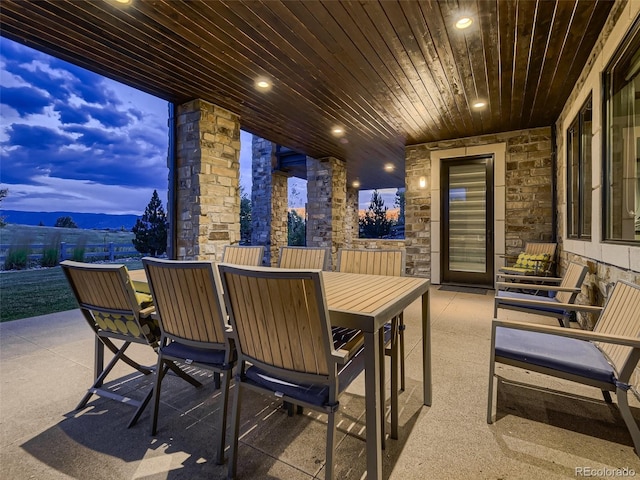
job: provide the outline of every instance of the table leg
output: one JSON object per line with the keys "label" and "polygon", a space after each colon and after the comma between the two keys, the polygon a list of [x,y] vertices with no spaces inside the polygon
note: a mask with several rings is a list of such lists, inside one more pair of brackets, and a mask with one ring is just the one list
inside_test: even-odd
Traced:
{"label": "table leg", "polygon": [[424,405],[431,406],[432,400],[432,388],[431,365],[431,332],[430,319],[429,296],[429,289],[422,295],[422,338],[423,360],[423,378],[424,400]]}
{"label": "table leg", "polygon": [[367,479],[372,480],[381,480],[382,476],[381,433],[381,421],[380,410],[382,406],[380,395],[380,360],[379,331],[371,333],[369,332],[364,332],[365,378],[366,424],[367,473]]}

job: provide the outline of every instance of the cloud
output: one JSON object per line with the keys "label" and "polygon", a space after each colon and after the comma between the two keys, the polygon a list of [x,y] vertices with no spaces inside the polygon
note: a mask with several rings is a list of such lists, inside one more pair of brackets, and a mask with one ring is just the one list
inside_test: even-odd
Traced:
{"label": "cloud", "polygon": [[0,37],[0,86],[2,90],[2,122],[0,126],[0,152],[2,156],[0,179],[12,194],[3,203],[4,209],[52,211],[52,203],[65,205],[54,208],[72,211],[107,213],[142,213],[154,189],[167,192],[168,174],[166,163],[168,145],[167,102],[131,88],[76,66]]}

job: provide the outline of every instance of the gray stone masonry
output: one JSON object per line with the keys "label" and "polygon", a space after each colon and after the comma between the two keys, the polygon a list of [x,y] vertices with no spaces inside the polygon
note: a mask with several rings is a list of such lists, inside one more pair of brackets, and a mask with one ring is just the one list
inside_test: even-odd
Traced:
{"label": "gray stone masonry", "polygon": [[275,144],[254,135],[252,141],[252,236],[251,241],[252,245],[265,245],[265,256],[263,261],[264,265],[277,265],[280,246],[287,245],[287,176],[274,171],[275,159]]}
{"label": "gray stone masonry", "polygon": [[240,210],[239,179],[240,127],[238,115],[199,99],[177,106],[177,185],[175,185],[177,201],[176,222],[177,234],[176,259],[221,260],[222,246],[239,242],[239,214]]}
{"label": "gray stone masonry", "polygon": [[431,152],[439,150],[499,143],[506,143],[506,212],[505,241],[507,254],[515,254],[522,250],[525,243],[531,241],[550,241],[552,237],[552,197],[551,132],[550,128],[532,129],[437,142],[406,147],[405,154],[406,183],[405,240],[407,251],[407,273],[411,275],[429,277],[431,272],[431,193],[429,187],[422,190],[419,186],[419,178],[423,176],[431,183]]}
{"label": "gray stone masonry", "polygon": [[307,156],[307,193],[308,197],[307,212],[307,246],[330,247],[332,254],[332,264],[336,265],[337,251],[345,245],[345,218],[347,206],[346,167],[344,161],[331,157],[317,160]]}

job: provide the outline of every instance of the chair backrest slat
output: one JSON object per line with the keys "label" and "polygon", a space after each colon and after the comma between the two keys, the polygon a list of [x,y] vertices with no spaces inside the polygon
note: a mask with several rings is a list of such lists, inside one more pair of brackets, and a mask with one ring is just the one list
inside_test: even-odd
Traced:
{"label": "chair backrest slat", "polygon": [[264,246],[250,246],[228,245],[223,249],[222,262],[239,265],[256,266],[262,265],[264,253]]}
{"label": "chair backrest slat", "polygon": [[534,255],[543,254],[549,254],[552,261],[554,260],[557,247],[557,243],[527,243],[525,247],[525,253]]}
{"label": "chair backrest slat", "polygon": [[[599,319],[594,328],[595,332],[626,336],[634,338],[640,337],[640,286],[624,282],[618,282],[612,292]],[[631,347],[617,345],[601,342],[596,342],[601,351],[605,353],[619,373],[631,353]],[[636,389],[639,383],[636,381]]]}
{"label": "chair backrest slat", "polygon": [[302,247],[281,247],[278,266],[282,268],[311,269],[318,269],[327,270],[329,256],[326,248]]}
{"label": "chair backrest slat", "polygon": [[144,258],[143,262],[158,314],[161,320],[160,325],[166,335],[192,341],[221,344],[225,342],[224,317],[221,307],[221,300],[215,277],[215,267],[211,262],[201,261],[187,261],[181,262]]}
{"label": "chair backrest slat", "polygon": [[237,341],[237,347],[241,354],[264,365],[301,373],[326,376],[333,364],[329,357],[332,347],[330,343],[330,328],[320,275],[319,271],[278,271],[271,269],[248,270],[227,265],[219,265],[226,294],[225,298]]}
{"label": "chair backrest slat", "polygon": [[[560,285],[562,287],[567,287],[574,288],[581,287],[587,272],[587,267],[574,262],[570,262]],[[555,295],[557,300],[562,303],[572,303],[577,295],[577,293],[567,292],[559,292]]]}
{"label": "chair backrest slat", "polygon": [[405,268],[405,255],[403,250],[387,250],[365,249],[340,249],[338,257],[338,271],[348,273],[353,273],[394,276],[404,276]]}
{"label": "chair backrest slat", "polygon": [[61,263],[63,269],[80,305],[84,305],[86,308],[95,310],[121,312],[130,311],[134,312],[140,310],[125,265],[92,265],[79,262],[66,261]]}

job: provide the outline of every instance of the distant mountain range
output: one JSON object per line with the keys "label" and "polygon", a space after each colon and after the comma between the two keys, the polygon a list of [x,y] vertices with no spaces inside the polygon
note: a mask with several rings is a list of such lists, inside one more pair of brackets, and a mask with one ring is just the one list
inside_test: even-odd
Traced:
{"label": "distant mountain range", "polygon": [[59,217],[69,216],[81,229],[102,229],[121,230],[119,229],[130,230],[135,224],[138,216],[134,215],[118,215],[94,213],[62,212],[32,212],[9,210],[0,210],[0,216],[4,217],[5,221],[12,224],[54,226]]}

